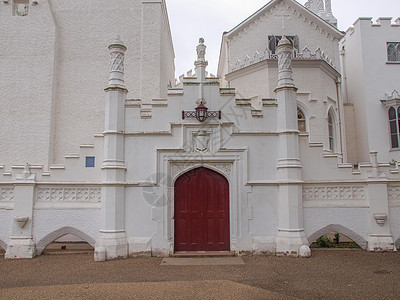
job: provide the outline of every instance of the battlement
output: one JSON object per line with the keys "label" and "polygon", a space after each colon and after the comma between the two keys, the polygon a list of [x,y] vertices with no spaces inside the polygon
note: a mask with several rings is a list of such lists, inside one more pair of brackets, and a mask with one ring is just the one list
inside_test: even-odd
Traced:
{"label": "battlement", "polygon": [[[394,28],[396,27],[400,27],[400,17],[394,20],[394,23],[392,22],[393,18],[391,17],[380,17],[374,22],[372,17],[359,17],[353,24],[354,27],[356,27],[359,22],[361,26],[369,26],[373,28],[378,28],[380,27],[385,28],[390,27]],[[348,32],[351,28],[355,29],[351,26],[348,30]]]}
{"label": "battlement", "polygon": [[[183,82],[184,78],[197,78],[196,73],[193,69],[190,70],[185,73],[187,74],[183,74],[178,77],[180,78],[175,79],[175,87],[181,87],[183,86]],[[207,70],[206,73],[206,77],[211,78],[216,78],[218,77],[211,73],[210,74]]]}

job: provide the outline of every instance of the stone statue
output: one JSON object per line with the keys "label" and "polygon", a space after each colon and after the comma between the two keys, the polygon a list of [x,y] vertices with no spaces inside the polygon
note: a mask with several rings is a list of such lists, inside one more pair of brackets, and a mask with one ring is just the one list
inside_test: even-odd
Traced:
{"label": "stone statue", "polygon": [[204,39],[202,38],[199,39],[199,44],[196,49],[197,51],[197,61],[201,61],[201,62],[205,61],[206,47],[204,43]]}

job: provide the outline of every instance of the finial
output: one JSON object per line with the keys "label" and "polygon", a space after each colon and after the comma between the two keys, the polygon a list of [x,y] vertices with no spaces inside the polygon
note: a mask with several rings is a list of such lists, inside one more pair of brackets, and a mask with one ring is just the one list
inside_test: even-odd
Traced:
{"label": "finial", "polygon": [[121,40],[119,35],[118,35],[109,46],[109,49],[111,49],[111,47],[119,46],[120,47],[125,48],[126,51],[126,46],[124,44]]}
{"label": "finial", "polygon": [[110,55],[111,64],[110,69],[109,86],[118,86],[125,89],[124,78],[124,54],[127,49],[123,42],[118,35],[117,38],[109,45]]}
{"label": "finial", "polygon": [[288,40],[286,36],[283,36],[280,41],[279,40],[278,46],[285,45],[291,45],[291,42]]}
{"label": "finial", "polygon": [[200,38],[199,41],[200,44],[204,44],[205,41],[204,38]]}

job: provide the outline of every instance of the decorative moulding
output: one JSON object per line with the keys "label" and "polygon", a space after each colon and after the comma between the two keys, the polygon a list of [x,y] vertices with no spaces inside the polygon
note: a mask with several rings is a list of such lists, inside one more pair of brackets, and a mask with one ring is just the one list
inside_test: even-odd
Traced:
{"label": "decorative moulding", "polygon": [[29,219],[29,217],[27,216],[16,216],[14,217],[16,222],[17,222],[19,227],[22,228],[25,226]]}
{"label": "decorative moulding", "polygon": [[398,105],[400,105],[400,95],[395,89],[391,94],[385,93],[385,97],[386,99],[380,101],[388,107]]}
{"label": "decorative moulding", "polygon": [[92,144],[82,144],[78,147],[83,148],[94,148],[94,145]]}
{"label": "decorative moulding", "polygon": [[383,226],[387,219],[387,215],[385,214],[374,214],[374,217],[376,221],[379,226]]}
{"label": "decorative moulding", "polygon": [[[250,66],[256,65],[261,62],[268,61],[277,61],[277,54],[273,54],[271,50],[267,49],[266,48],[265,52],[260,54],[257,50],[254,55],[249,56],[248,54],[243,60],[238,59],[232,64],[230,64],[230,72],[235,72]],[[322,51],[319,47],[313,52],[310,51],[307,46],[300,52],[296,52],[296,56],[292,58],[293,62],[302,62],[303,65],[305,61],[306,62],[319,61],[323,61],[327,63],[331,67],[336,70],[336,67],[333,60],[326,55],[324,51]]]}
{"label": "decorative moulding", "polygon": [[185,173],[185,172],[197,167],[210,167],[210,168],[220,172],[222,174],[229,178],[231,177],[232,171],[232,163],[219,162],[215,162],[203,163],[198,164],[195,162],[187,162],[179,163],[181,162],[176,162],[171,164],[171,178],[173,178],[177,177],[177,175]]}
{"label": "decorative moulding", "polygon": [[388,100],[400,100],[400,94],[395,90],[390,94],[386,94],[387,101]]}

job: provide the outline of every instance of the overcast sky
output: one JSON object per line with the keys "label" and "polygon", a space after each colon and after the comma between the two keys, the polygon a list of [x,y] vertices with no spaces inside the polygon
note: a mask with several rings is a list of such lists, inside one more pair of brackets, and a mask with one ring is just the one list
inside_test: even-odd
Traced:
{"label": "overcast sky", "polygon": [[[193,63],[196,58],[195,46],[197,46],[199,37],[203,37],[207,46],[207,58],[209,62],[208,71],[216,75],[221,38],[224,31],[228,31],[248,17],[269,2],[269,0],[166,0],[167,4],[176,57],[175,62],[177,76],[181,75],[194,67]],[[374,20],[379,17],[394,17],[393,21],[400,16],[400,0],[332,0],[332,8],[334,16],[338,19],[339,29],[345,31],[351,26],[358,17],[373,17]],[[299,3],[303,4],[308,0],[298,0]]]}

